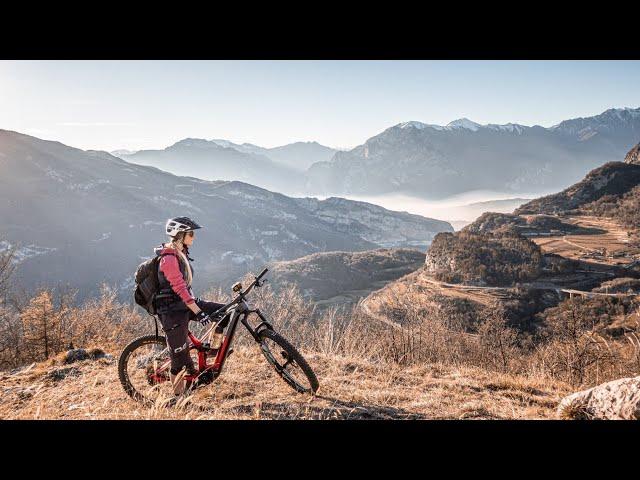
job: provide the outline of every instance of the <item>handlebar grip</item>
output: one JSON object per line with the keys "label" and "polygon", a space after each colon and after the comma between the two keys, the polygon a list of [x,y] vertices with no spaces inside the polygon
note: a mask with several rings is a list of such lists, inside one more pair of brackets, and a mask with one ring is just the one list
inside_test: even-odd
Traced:
{"label": "handlebar grip", "polygon": [[255,278],[259,279],[261,278],[268,272],[268,268],[264,268],[262,272]]}

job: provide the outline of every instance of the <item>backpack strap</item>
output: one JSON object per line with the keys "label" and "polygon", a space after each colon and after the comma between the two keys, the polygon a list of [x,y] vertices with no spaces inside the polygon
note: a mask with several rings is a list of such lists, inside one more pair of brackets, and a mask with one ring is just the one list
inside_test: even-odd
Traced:
{"label": "backpack strap", "polygon": [[177,258],[178,258],[175,252],[163,252],[165,253],[161,253],[154,258],[155,261],[159,268],[159,263],[162,257],[169,255],[171,255]]}

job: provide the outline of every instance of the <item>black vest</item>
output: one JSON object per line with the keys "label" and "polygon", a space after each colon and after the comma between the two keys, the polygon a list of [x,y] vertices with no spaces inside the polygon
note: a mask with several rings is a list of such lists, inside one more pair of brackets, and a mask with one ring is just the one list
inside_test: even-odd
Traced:
{"label": "black vest", "polygon": [[[174,292],[168,280],[160,269],[160,264],[158,261],[158,299],[161,299],[170,302],[182,301],[178,294]],[[186,284],[188,278],[187,265],[180,254],[176,254],[175,256],[178,261],[180,271]],[[193,279],[193,267],[187,258],[187,260],[191,269]],[[189,287],[189,291],[191,292],[191,287]],[[159,251],[156,255],[160,255]]]}

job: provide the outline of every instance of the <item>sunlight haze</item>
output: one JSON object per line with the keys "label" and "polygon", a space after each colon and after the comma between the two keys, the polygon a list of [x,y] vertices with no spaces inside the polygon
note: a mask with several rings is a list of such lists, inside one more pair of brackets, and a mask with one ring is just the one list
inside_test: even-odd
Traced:
{"label": "sunlight haze", "polygon": [[219,138],[271,147],[299,141],[315,141],[334,148],[351,149],[394,124],[411,120],[443,125],[462,117],[481,123],[515,123],[549,126],[569,118],[595,115],[611,107],[639,107],[640,101],[637,86],[640,63],[628,61],[291,61],[0,61],[0,128],[18,131],[85,149],[117,150],[162,149],[186,137],[210,139]]}

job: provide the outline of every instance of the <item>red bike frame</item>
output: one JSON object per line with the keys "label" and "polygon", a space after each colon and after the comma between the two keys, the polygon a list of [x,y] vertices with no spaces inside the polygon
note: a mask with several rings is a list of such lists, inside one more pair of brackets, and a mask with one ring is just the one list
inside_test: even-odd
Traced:
{"label": "red bike frame", "polygon": [[[231,316],[226,334],[212,364],[207,364],[207,352],[209,348],[189,330],[188,336],[191,343],[189,350],[196,348],[198,359],[198,372],[194,375],[185,375],[185,380],[194,381],[206,371],[212,371],[214,380],[221,374],[224,364],[230,352],[229,348],[233,340],[239,320],[245,326],[256,342],[260,342],[259,332],[265,328],[273,329],[271,325],[262,314],[259,309],[250,309],[246,301],[246,296],[254,286],[261,286],[260,279],[269,269],[264,269],[245,291],[240,292],[236,298],[222,307],[218,311]],[[170,367],[170,360],[155,370],[151,378],[158,382],[168,381],[167,371]],[[254,312],[262,321],[254,328],[248,323],[248,318]],[[214,329],[213,325],[205,335],[209,334]]]}

